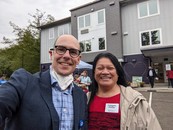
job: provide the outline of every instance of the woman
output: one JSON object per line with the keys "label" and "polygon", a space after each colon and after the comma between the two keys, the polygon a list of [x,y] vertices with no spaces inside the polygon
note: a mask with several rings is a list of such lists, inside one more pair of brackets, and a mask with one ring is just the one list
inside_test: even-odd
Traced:
{"label": "woman", "polygon": [[149,105],[144,97],[138,92],[134,90],[130,87],[127,87],[127,85],[124,72],[116,57],[110,53],[102,53],[97,55],[93,63],[93,83],[91,87],[91,92],[89,98],[89,125],[88,129],[91,130],[143,130],[161,130],[160,125],[152,109]]}
{"label": "woman", "polygon": [[172,87],[173,89],[173,70],[169,70],[168,72],[167,70],[167,76],[169,80]]}

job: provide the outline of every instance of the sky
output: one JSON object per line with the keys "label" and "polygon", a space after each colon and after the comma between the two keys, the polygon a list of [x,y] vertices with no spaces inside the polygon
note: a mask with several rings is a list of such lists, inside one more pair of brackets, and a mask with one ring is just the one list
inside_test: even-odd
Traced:
{"label": "sky", "polygon": [[[70,16],[70,12],[69,10],[77,7],[84,4],[94,1],[95,0],[0,0],[0,42],[1,42],[4,36],[7,38],[13,39],[15,37],[13,32],[13,28],[11,27],[9,23],[10,21],[14,23],[16,25],[22,28],[27,26],[28,24],[28,20],[31,19],[33,18],[27,14],[34,14],[36,13],[36,9],[38,9],[42,12],[45,12],[46,14],[45,16],[49,14],[53,16],[56,19],[54,20],[59,20]],[[0,43],[0,47],[0,48],[4,47],[4,45]]]}

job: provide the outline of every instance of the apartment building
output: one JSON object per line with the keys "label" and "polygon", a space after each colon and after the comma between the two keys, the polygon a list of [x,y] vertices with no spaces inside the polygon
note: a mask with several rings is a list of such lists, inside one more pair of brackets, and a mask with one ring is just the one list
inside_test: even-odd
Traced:
{"label": "apartment building", "polygon": [[[67,24],[71,25],[71,29],[70,33],[76,37],[80,42],[82,53],[82,60],[91,63],[97,54],[103,52],[110,52],[116,56],[123,67],[127,77],[128,81],[132,81],[134,77],[137,79],[140,78],[143,82],[148,82],[147,77],[147,70],[150,65],[154,67],[158,75],[159,79],[157,82],[167,82],[166,71],[173,62],[173,38],[171,34],[173,27],[173,14],[169,13],[172,12],[173,1],[169,0],[97,0],[87,4],[71,9],[71,21]],[[47,44],[49,40],[45,41],[46,36],[48,40],[48,33],[49,29],[53,28],[54,26],[49,27],[45,29],[41,28],[41,37],[44,36],[45,37],[41,41],[41,55],[44,55],[45,48],[49,49],[48,48]],[[48,58],[41,57],[41,64],[47,63]],[[47,32],[47,35],[46,35],[42,35],[43,31]]]}

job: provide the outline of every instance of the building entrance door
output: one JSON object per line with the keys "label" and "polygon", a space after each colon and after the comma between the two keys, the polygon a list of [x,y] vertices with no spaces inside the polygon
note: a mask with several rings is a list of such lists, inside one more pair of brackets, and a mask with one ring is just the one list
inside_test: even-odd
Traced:
{"label": "building entrance door", "polygon": [[156,83],[164,83],[164,75],[163,64],[161,63],[155,63],[154,62],[153,67],[155,70],[158,77],[158,80],[155,80]]}

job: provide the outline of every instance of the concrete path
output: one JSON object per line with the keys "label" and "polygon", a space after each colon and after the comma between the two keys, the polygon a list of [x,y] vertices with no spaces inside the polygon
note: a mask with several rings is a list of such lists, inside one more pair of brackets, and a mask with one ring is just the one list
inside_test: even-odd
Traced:
{"label": "concrete path", "polygon": [[153,92],[173,92],[173,89],[170,85],[169,88],[167,83],[155,83],[154,88],[151,88],[149,84],[145,84],[144,87],[135,87],[133,88],[139,91]]}

